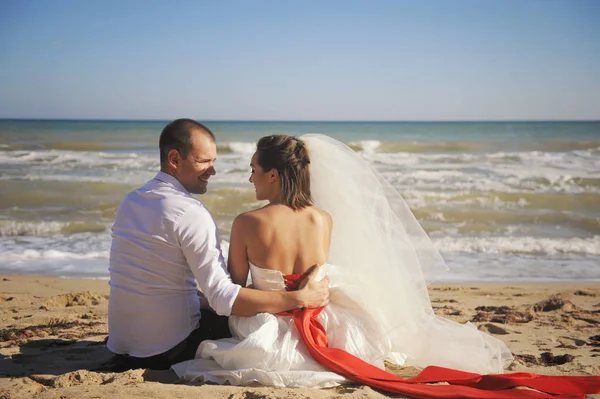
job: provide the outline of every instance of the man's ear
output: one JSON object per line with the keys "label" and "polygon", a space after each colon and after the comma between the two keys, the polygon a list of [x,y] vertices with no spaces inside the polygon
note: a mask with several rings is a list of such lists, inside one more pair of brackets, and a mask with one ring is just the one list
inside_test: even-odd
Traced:
{"label": "man's ear", "polygon": [[171,149],[168,153],[167,157],[169,165],[175,168],[178,166],[181,160],[181,156],[178,150],[176,149]]}

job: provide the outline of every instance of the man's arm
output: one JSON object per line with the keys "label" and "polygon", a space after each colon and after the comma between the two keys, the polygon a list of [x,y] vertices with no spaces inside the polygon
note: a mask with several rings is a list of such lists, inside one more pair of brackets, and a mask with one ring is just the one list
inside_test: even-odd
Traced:
{"label": "man's arm", "polygon": [[304,307],[311,308],[315,308],[327,305],[329,301],[329,279],[326,275],[321,281],[316,281],[316,277],[320,266],[314,266],[303,282],[303,284],[298,291],[282,291],[278,292],[272,291],[266,291],[244,288],[240,290],[233,305],[232,314],[239,316],[252,316],[258,313],[272,313],[272,314]]}
{"label": "man's arm", "polygon": [[[306,282],[307,287],[303,291],[287,292],[264,291],[241,288],[233,305],[232,314],[239,316],[251,316],[257,313],[275,313],[305,307],[316,307],[323,306],[327,300],[329,294],[328,285],[329,281],[316,282],[315,279],[318,268],[314,268],[307,277]],[[228,269],[234,283],[245,287],[249,270],[249,263],[247,252],[248,243],[246,238],[251,234],[255,226],[247,214],[240,214],[234,221],[232,225],[228,261]]]}
{"label": "man's arm", "polygon": [[318,307],[326,305],[329,300],[329,279],[326,277],[319,282],[315,281],[317,267],[311,272],[299,290],[291,292],[283,292],[263,291],[243,288],[233,283],[226,269],[218,240],[218,232],[215,224],[208,211],[200,206],[193,208],[181,217],[180,223],[177,227],[182,250],[201,290],[209,301],[210,305],[218,314],[228,316],[232,314],[240,316],[251,316],[262,312],[277,313],[303,307]]}

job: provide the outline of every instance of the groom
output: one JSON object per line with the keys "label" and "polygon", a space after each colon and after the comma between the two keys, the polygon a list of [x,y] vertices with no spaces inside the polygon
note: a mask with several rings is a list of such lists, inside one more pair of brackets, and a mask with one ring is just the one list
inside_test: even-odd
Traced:
{"label": "groom", "polygon": [[[173,364],[193,358],[199,343],[204,340],[230,337],[227,319],[228,315],[251,316],[261,312],[276,313],[302,307],[319,307],[327,304],[329,295],[327,278],[319,282],[315,281],[316,269],[308,276],[302,289],[294,292],[270,292],[243,288],[231,282],[221,251],[216,224],[203,203],[191,194],[205,194],[211,176],[215,175],[214,163],[217,155],[215,136],[206,126],[189,119],[177,119],[166,125],[161,134],[159,143],[161,168],[156,177],[127,195],[119,207],[113,228],[110,262],[109,336],[107,347],[116,354],[114,371],[135,368],[167,369]],[[200,309],[200,300],[197,294],[198,285],[212,309]]]}

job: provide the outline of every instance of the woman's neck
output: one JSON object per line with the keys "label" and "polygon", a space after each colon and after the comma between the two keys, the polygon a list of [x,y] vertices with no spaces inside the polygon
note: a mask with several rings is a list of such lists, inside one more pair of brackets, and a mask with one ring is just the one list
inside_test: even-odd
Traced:
{"label": "woman's neck", "polygon": [[270,205],[280,205],[284,204],[281,194],[282,193],[278,193],[268,198],[269,204]]}

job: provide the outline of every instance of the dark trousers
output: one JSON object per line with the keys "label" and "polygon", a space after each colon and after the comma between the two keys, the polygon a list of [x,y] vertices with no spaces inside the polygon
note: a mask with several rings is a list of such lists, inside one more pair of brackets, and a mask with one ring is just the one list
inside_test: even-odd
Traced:
{"label": "dark trousers", "polygon": [[110,371],[117,372],[125,371],[131,369],[144,368],[156,370],[164,370],[169,369],[171,365],[187,360],[193,359],[200,343],[205,340],[213,340],[223,338],[228,338],[232,336],[228,324],[228,317],[224,316],[220,316],[209,310],[202,309],[200,325],[196,330],[192,331],[188,337],[172,348],[167,351],[160,354],[145,358],[141,358],[120,354],[116,354],[113,359]]}

